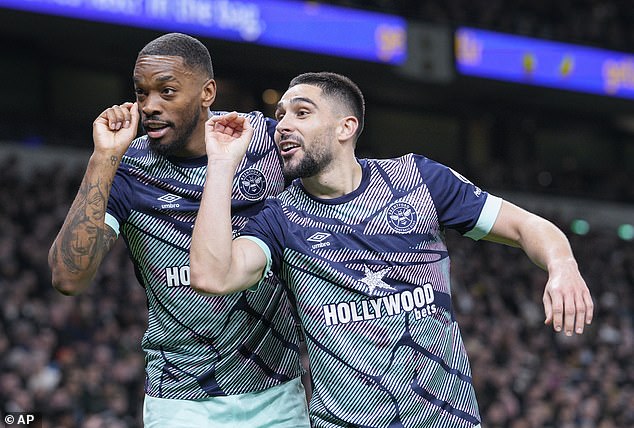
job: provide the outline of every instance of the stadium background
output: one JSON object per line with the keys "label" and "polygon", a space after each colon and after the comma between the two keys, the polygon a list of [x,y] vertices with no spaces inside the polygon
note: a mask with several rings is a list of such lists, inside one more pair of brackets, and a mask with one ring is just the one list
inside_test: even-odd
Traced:
{"label": "stadium background", "polygon": [[[217,109],[260,110],[271,113],[271,103],[293,76],[304,71],[330,70],[346,74],[359,83],[368,101],[367,125],[359,145],[359,155],[385,157],[417,152],[450,165],[486,189],[532,209],[556,222],[569,236],[596,303],[595,322],[581,338],[556,335],[542,324],[541,292],[546,277],[517,250],[447,235],[452,256],[455,306],[470,355],[485,427],[621,428],[634,426],[634,249],[632,243],[634,216],[634,99],[577,92],[463,76],[453,68],[453,41],[425,35],[450,34],[461,25],[618,51],[634,55],[634,10],[627,0],[525,1],[444,0],[440,1],[341,0],[311,4],[328,4],[404,17],[410,27],[408,61],[401,66],[199,36],[211,51],[218,83]],[[49,427],[139,427],[143,380],[143,359],[139,344],[145,325],[145,299],[121,244],[109,255],[92,287],[79,298],[62,297],[51,288],[46,253],[77,190],[91,146],[91,121],[106,107],[133,98],[131,71],[139,48],[163,31],[34,13],[3,7],[0,1],[0,227],[0,411],[40,411]],[[634,58],[623,83],[634,90]]]}

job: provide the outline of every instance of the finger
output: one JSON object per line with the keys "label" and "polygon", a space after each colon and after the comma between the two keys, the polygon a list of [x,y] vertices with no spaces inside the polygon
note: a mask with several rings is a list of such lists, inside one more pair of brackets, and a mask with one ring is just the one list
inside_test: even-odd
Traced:
{"label": "finger", "polygon": [[556,332],[560,332],[562,330],[563,318],[563,310],[564,312],[563,302],[562,298],[560,294],[551,295],[552,317],[552,321],[553,327]]}
{"label": "finger", "polygon": [[543,300],[544,309],[546,318],[545,319],[544,323],[547,325],[552,324],[553,319],[552,310],[552,301],[550,297],[549,293],[544,293]]}
{"label": "finger", "polygon": [[121,107],[123,106],[114,105],[105,111],[106,117],[108,121],[108,125],[110,129],[114,131],[118,130],[122,127],[125,122],[126,118],[126,113],[129,121],[129,109]]}
{"label": "finger", "polygon": [[583,294],[583,300],[586,308],[585,319],[586,324],[591,324],[593,317],[594,306],[590,292],[586,289]]}
{"label": "finger", "polygon": [[130,126],[131,126],[136,129],[138,126],[140,118],[140,114],[138,106],[138,103],[134,102],[136,103],[126,103],[131,105],[129,109],[130,113]]}
{"label": "finger", "polygon": [[243,126],[245,130],[249,130],[252,129],[252,126],[250,121],[248,117],[244,117],[243,124]]}
{"label": "finger", "polygon": [[574,298],[575,310],[575,332],[578,334],[582,334],[584,329],[585,321],[585,315],[587,310],[582,293],[576,293]]}
{"label": "finger", "polygon": [[124,128],[129,128],[131,124],[132,116],[132,111],[134,104],[135,103],[127,102],[120,106],[122,115],[123,115],[121,127]]}
{"label": "finger", "polygon": [[212,116],[207,120],[205,124],[208,131],[212,131],[215,129],[216,125],[222,122],[223,118],[222,116]]}
{"label": "finger", "polygon": [[574,294],[566,294],[564,297],[564,314],[563,327],[565,335],[572,336],[575,326],[575,319],[578,309],[585,313],[585,308],[577,308]]}
{"label": "finger", "polygon": [[111,130],[116,130],[117,115],[115,110],[116,106],[112,106],[112,107],[105,110],[104,113],[108,126]]}

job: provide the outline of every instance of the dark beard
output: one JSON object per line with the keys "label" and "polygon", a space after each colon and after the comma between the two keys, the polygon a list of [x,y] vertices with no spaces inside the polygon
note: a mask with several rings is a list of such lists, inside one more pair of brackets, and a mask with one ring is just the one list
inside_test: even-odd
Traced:
{"label": "dark beard", "polygon": [[285,164],[283,168],[283,174],[286,182],[288,183],[298,178],[306,178],[314,176],[324,170],[331,162],[333,158],[332,152],[326,151],[322,151],[317,153],[311,152],[306,152],[304,157],[299,164],[291,168]]}
{"label": "dark beard", "polygon": [[148,136],[149,145],[150,149],[163,156],[173,155],[185,148],[191,137],[197,125],[200,118],[200,110],[198,106],[195,107],[189,116],[191,117],[191,120],[183,125],[180,132],[177,132],[173,141],[168,144],[161,144],[160,140],[153,139]]}

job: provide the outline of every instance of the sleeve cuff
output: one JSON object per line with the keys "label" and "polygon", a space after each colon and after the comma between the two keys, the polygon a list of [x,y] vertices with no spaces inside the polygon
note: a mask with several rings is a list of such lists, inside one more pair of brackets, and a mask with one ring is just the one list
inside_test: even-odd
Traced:
{"label": "sleeve cuff", "polygon": [[120,233],[120,229],[118,220],[113,216],[110,214],[106,212],[105,217],[105,224],[112,228],[115,232],[117,237],[118,237]]}
{"label": "sleeve cuff", "polygon": [[271,275],[272,259],[270,250],[266,243],[260,239],[256,237],[246,235],[248,236],[240,236],[235,239],[247,239],[253,242],[259,246],[265,254],[267,262],[261,278],[260,278],[259,282],[247,289],[247,291],[256,291],[264,281],[267,278]]}
{"label": "sleeve cuff", "polygon": [[477,222],[473,229],[463,235],[477,241],[489,234],[496,220],[502,204],[502,199],[493,195],[489,194],[486,200]]}

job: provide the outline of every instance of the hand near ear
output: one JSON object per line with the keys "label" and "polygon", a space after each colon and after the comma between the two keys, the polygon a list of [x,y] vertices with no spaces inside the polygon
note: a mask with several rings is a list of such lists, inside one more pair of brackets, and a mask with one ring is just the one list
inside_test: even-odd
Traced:
{"label": "hand near ear", "polygon": [[205,139],[207,156],[211,160],[229,160],[233,162],[237,165],[243,158],[253,135],[253,129],[247,117],[238,115],[235,111],[224,115],[211,117],[206,123],[205,130]]}

